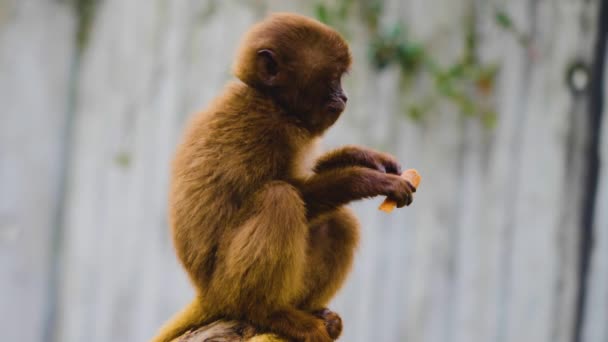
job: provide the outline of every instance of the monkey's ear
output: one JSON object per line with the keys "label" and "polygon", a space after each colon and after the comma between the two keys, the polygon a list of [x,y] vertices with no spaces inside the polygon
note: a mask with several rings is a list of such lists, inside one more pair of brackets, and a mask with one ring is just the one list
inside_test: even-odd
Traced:
{"label": "monkey's ear", "polygon": [[279,85],[282,81],[283,77],[283,72],[279,61],[276,55],[272,50],[266,49],[262,49],[257,52],[256,65],[257,73],[260,81],[265,85],[271,87]]}

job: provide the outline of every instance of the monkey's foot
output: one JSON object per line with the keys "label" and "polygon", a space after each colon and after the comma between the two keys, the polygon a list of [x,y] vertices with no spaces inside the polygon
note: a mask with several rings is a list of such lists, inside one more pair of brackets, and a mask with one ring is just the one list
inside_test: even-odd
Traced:
{"label": "monkey's foot", "polygon": [[324,321],[327,332],[330,337],[335,340],[341,335],[342,329],[342,320],[340,316],[336,313],[326,308],[319,310],[311,313]]}

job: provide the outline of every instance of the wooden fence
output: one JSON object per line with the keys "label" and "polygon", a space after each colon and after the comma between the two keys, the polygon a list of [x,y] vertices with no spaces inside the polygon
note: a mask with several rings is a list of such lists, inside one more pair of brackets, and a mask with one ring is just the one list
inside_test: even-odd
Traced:
{"label": "wooden fence", "polygon": [[[345,86],[350,93],[349,109],[326,138],[326,148],[349,143],[362,144],[392,152],[407,166],[419,168],[425,179],[412,208],[387,215],[375,210],[380,199],[354,204],[363,226],[361,247],[352,276],[332,305],[346,321],[343,341],[564,342],[608,342],[608,167],[608,122],[603,104],[608,73],[603,73],[608,25],[606,0],[406,0],[385,0],[382,23],[406,22],[412,36],[425,42],[442,63],[448,63],[462,53],[463,19],[474,8],[479,58],[500,65],[493,98],[498,114],[495,128],[486,128],[478,118],[463,116],[456,107],[444,102],[418,123],[403,116],[404,102],[413,101],[426,89],[423,83],[404,92],[396,66],[377,72],[368,61],[369,34],[355,16],[348,21],[356,65]],[[229,66],[241,34],[268,11],[287,10],[313,15],[314,2],[279,1],[127,0],[80,1],[40,0],[0,0],[0,340],[25,342],[146,341],[160,324],[189,300],[193,293],[174,257],[167,229],[166,198],[170,159],[187,117],[210,101],[230,75]],[[529,39],[523,46],[514,33],[496,24],[496,7],[509,13],[514,28]],[[572,88],[568,71],[579,64]]]}

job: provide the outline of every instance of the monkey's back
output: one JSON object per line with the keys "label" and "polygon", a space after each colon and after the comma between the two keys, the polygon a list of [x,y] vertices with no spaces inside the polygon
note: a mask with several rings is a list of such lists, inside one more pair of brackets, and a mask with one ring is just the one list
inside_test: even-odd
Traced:
{"label": "monkey's back", "polygon": [[289,166],[294,153],[292,140],[297,138],[302,132],[291,131],[291,126],[274,105],[259,97],[243,84],[231,84],[210,106],[207,110],[196,115],[187,127],[183,140],[177,149],[173,165],[169,202],[170,225],[177,254],[181,262],[198,288],[205,287],[222,259],[223,244],[227,243],[234,229],[248,217],[251,212],[250,199],[257,190],[266,183],[273,180],[286,180],[289,176]]}

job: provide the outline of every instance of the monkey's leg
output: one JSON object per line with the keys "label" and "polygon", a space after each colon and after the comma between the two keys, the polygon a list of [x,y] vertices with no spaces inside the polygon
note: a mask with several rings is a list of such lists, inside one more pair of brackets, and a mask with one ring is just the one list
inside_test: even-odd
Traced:
{"label": "monkey's leg", "polygon": [[306,310],[318,310],[324,308],[342,286],[352,266],[354,255],[359,239],[359,227],[357,219],[348,207],[340,207],[315,223],[311,228],[308,257],[309,261],[305,273],[305,295],[301,303],[301,307]]}
{"label": "monkey's leg", "polygon": [[213,285],[212,293],[208,294],[208,298],[221,298],[220,306],[224,306],[224,315],[244,318],[260,327],[298,341],[317,342],[331,342],[322,320],[307,312],[295,309],[295,305],[302,292],[304,270],[307,263],[307,248],[310,229],[306,220],[304,204],[298,191],[288,183],[277,181],[267,185],[256,195],[252,205],[253,213],[230,239],[224,259],[224,265],[218,269],[217,283]]}
{"label": "monkey's leg", "polygon": [[303,310],[290,309],[276,311],[258,323],[265,326],[272,331],[290,339],[290,341],[315,342],[331,342],[335,339],[330,336],[323,319]]}
{"label": "monkey's leg", "polygon": [[336,313],[326,308],[321,309],[313,311],[313,315],[320,318],[324,321],[325,327],[330,337],[335,340],[339,338],[342,332],[343,328],[342,320],[340,316]]}
{"label": "monkey's leg", "polygon": [[334,339],[338,337],[342,330],[342,324],[340,316],[326,309],[328,303],[342,286],[352,266],[354,253],[359,241],[359,226],[356,218],[349,208],[341,207],[330,213],[312,225],[309,247],[309,262],[305,274],[305,295],[300,305],[300,307],[323,319],[329,334]]}
{"label": "monkey's leg", "polygon": [[201,299],[197,297],[189,304],[162,326],[154,338],[149,342],[169,342],[191,329],[195,328],[207,320],[206,313],[202,310]]}

